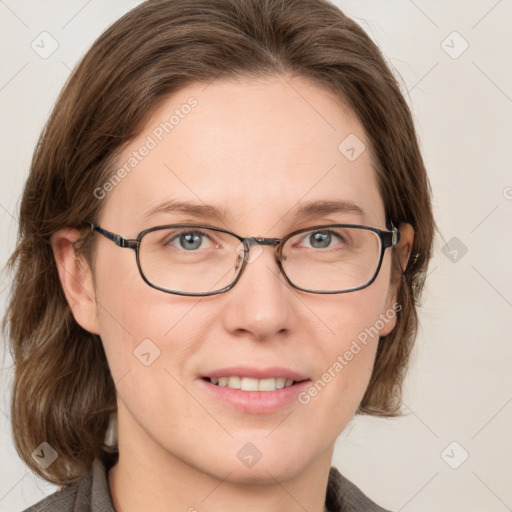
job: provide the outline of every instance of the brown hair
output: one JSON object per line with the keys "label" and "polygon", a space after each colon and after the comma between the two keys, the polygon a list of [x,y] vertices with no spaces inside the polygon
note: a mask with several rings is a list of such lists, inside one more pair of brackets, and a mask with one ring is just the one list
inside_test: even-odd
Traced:
{"label": "brown hair", "polygon": [[[338,95],[357,115],[370,142],[378,182],[388,221],[396,225],[408,221],[415,229],[412,257],[399,283],[398,302],[402,307],[394,331],[380,340],[372,378],[357,413],[387,416],[399,415],[402,382],[417,331],[417,307],[431,250],[435,226],[431,210],[430,189],[410,111],[380,51],[363,30],[336,7],[324,0],[148,0],[126,14],[101,35],[70,76],[41,135],[33,157],[20,208],[18,244],[8,264],[15,272],[10,302],[4,320],[4,329],[8,328],[15,369],[11,416],[16,449],[27,465],[40,476],[56,484],[70,483],[83,473],[102,450],[110,413],[116,410],[116,393],[100,337],[84,330],[76,323],[62,291],[50,242],[51,235],[64,227],[84,229],[81,249],[90,261],[93,248],[83,220],[97,220],[103,201],[95,200],[94,191],[112,175],[120,150],[142,130],[146,120],[165,97],[188,84],[224,78],[285,74],[305,77]],[[45,440],[58,452],[58,459],[44,471],[30,455]]]}

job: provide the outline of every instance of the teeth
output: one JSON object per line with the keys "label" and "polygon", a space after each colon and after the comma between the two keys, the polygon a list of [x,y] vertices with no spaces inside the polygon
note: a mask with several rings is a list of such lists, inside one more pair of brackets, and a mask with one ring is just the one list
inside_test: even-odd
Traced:
{"label": "teeth", "polygon": [[241,380],[241,387],[240,389],[244,391],[258,391],[259,389],[258,383],[258,379],[253,378],[243,377]]}
{"label": "teeth", "polygon": [[293,380],[282,377],[274,378],[258,379],[246,377],[230,376],[231,377],[210,378],[210,383],[223,387],[228,387],[234,389],[240,389],[244,391],[274,391],[285,387],[289,387],[293,384]]}
{"label": "teeth", "polygon": [[241,381],[240,377],[235,376],[233,377],[229,377],[227,384],[228,387],[235,389],[240,389],[241,387]]}

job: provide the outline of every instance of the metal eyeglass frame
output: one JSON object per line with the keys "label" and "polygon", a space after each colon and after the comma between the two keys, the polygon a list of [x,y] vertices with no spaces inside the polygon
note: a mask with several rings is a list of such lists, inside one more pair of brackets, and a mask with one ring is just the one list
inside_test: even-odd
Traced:
{"label": "metal eyeglass frame", "polygon": [[[275,258],[280,271],[292,287],[309,293],[326,294],[335,294],[356,291],[370,286],[376,278],[380,270],[382,264],[384,253],[387,248],[395,246],[400,242],[401,234],[399,230],[391,224],[391,232],[372,227],[354,224],[334,224],[314,226],[294,231],[283,238],[243,237],[224,229],[206,225],[190,224],[174,224],[157,226],[141,231],[135,239],[126,239],[119,235],[106,230],[95,224],[90,222],[91,230],[100,234],[115,243],[119,247],[133,249],[136,253],[136,259],[139,272],[144,281],[151,287],[167,293],[186,296],[206,296],[224,293],[234,287],[240,278],[246,265],[251,245],[265,245],[272,246],[275,250]],[[242,264],[235,279],[228,285],[221,289],[211,292],[183,292],[164,288],[149,282],[141,268],[139,249],[143,237],[147,234],[154,231],[171,228],[181,228],[183,227],[207,229],[228,234],[235,237],[243,244],[244,252]],[[381,251],[377,267],[371,278],[361,286],[343,290],[329,290],[325,291],[305,289],[294,284],[288,277],[281,264],[282,248],[289,238],[303,232],[328,229],[335,227],[358,228],[374,232],[379,236],[381,243]]]}

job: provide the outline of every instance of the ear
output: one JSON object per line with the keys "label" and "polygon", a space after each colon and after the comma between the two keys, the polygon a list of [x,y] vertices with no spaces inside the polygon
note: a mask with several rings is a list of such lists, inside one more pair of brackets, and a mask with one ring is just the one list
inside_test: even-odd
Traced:
{"label": "ear", "polygon": [[83,256],[78,253],[73,244],[80,237],[80,232],[75,229],[65,228],[53,234],[51,238],[52,247],[62,289],[75,319],[80,326],[91,333],[99,334],[98,324],[97,309],[93,279],[91,269]]}
{"label": "ear", "polygon": [[[401,223],[398,228],[400,232],[400,242],[394,249],[396,255],[392,255],[393,258],[397,257],[400,263],[401,271],[405,271],[411,254],[414,238],[414,228],[409,223]],[[401,278],[399,277],[392,276],[389,288],[388,297],[386,301],[386,310],[382,313],[387,314],[387,319],[394,312],[391,319],[385,323],[385,327],[380,332],[380,336],[384,336],[390,333],[396,324],[396,311],[401,309],[404,306],[396,304],[398,291],[401,283]]]}

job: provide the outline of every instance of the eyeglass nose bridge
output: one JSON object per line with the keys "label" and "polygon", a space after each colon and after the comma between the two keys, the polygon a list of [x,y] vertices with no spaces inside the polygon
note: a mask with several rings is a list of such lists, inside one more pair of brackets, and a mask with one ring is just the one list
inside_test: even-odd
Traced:
{"label": "eyeglass nose bridge", "polygon": [[280,244],[281,240],[282,239],[276,238],[254,237],[248,237],[244,239],[244,243],[246,243],[248,247],[252,246],[253,245],[266,245],[270,246],[275,247]]}
{"label": "eyeglass nose bridge", "polygon": [[[276,238],[254,237],[248,237],[242,240],[243,252],[245,253],[242,255],[245,263],[250,263],[256,259],[262,251],[262,250],[251,259],[251,253],[250,249],[254,246],[270,246],[274,248],[278,247],[282,243],[282,239]],[[276,261],[279,263],[279,254],[275,252]]]}

